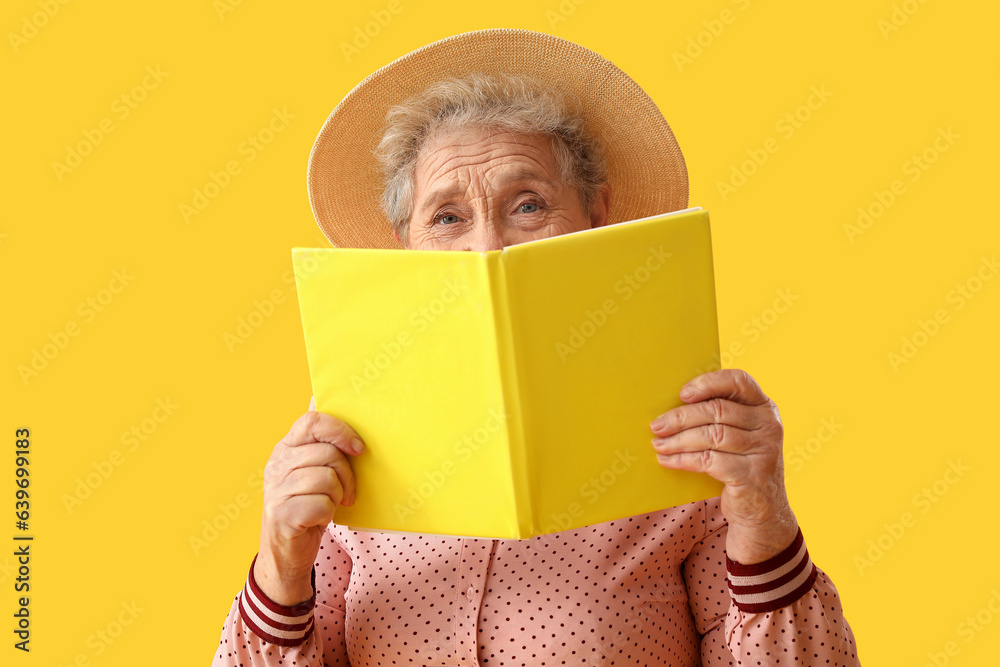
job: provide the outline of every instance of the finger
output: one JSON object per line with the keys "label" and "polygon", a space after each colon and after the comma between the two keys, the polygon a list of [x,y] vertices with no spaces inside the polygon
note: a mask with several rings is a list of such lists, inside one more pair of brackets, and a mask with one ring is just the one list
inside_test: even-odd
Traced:
{"label": "finger", "polygon": [[346,458],[334,460],[334,462],[328,466],[335,470],[340,484],[343,491],[342,501],[345,506],[350,506],[354,504],[356,500],[356,479],[352,469]]}
{"label": "finger", "polygon": [[769,402],[768,398],[763,392],[755,380],[744,371],[737,369],[722,369],[697,376],[683,386],[680,392],[680,398],[687,403],[690,403],[716,397],[727,399],[748,405],[761,405]]}
{"label": "finger", "polygon": [[757,405],[753,407],[721,398],[713,398],[698,402],[673,408],[651,422],[650,427],[657,436],[664,437],[677,433],[685,429],[714,423],[718,423],[746,430],[757,430],[763,426],[764,420]]}
{"label": "finger", "polygon": [[343,505],[348,506],[352,505],[356,499],[356,480],[349,462],[343,452],[330,443],[309,443],[290,448],[294,458],[287,463],[289,475],[293,470],[317,467],[326,467],[335,471],[343,489]]}
{"label": "finger", "polygon": [[315,395],[311,396],[311,397],[309,406],[308,411],[314,411],[316,410],[316,406]]}
{"label": "finger", "polygon": [[667,455],[657,454],[657,462],[664,468],[704,473],[729,486],[736,486],[742,484],[749,473],[750,464],[746,457],[716,450],[701,450],[703,451],[685,452]]}
{"label": "finger", "polygon": [[338,466],[318,466],[306,468],[300,468],[290,471],[278,488],[280,495],[289,498],[295,496],[319,493],[328,495],[334,503],[340,504],[342,500],[345,507],[353,504],[355,497],[355,478],[346,460]]}
{"label": "finger", "polygon": [[333,444],[325,442],[314,442],[292,447],[288,447],[284,450],[282,463],[289,471],[298,468],[306,468],[316,466],[331,466],[336,462],[347,461],[345,454]]}
{"label": "finger", "polygon": [[662,438],[654,438],[652,442],[654,450],[661,454],[671,454],[685,452],[694,452],[706,450],[714,450],[736,454],[746,454],[753,444],[749,431],[721,424],[714,423],[686,429],[678,433]]}
{"label": "finger", "polygon": [[335,445],[342,451],[349,454],[359,454],[365,449],[360,437],[354,429],[341,420],[322,412],[310,411],[301,416],[293,425],[287,435],[282,440],[287,446],[296,446],[312,442],[327,442]]}
{"label": "finger", "polygon": [[310,494],[296,496],[288,500],[282,507],[282,511],[285,515],[281,524],[290,525],[300,533],[313,526],[325,526],[331,522],[335,515],[336,504],[327,494]]}

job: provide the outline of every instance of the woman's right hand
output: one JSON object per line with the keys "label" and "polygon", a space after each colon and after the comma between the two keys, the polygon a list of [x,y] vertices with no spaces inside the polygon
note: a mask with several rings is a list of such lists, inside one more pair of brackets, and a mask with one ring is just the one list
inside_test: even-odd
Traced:
{"label": "woman's right hand", "polygon": [[333,519],[337,505],[352,505],[355,498],[355,479],[346,454],[361,454],[364,446],[358,434],[346,423],[328,414],[311,410],[297,419],[286,436],[277,443],[265,467],[263,487],[263,513],[259,550],[254,569],[254,577],[261,590],[273,601],[286,606],[293,606],[312,598],[311,570],[318,553],[323,532]]}

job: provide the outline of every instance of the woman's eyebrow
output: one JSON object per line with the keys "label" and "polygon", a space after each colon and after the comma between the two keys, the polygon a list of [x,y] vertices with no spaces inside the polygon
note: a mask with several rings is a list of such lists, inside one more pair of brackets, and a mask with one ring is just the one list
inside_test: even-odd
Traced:
{"label": "woman's eyebrow", "polygon": [[[552,190],[556,190],[558,186],[551,178],[536,170],[526,167],[519,167],[509,172],[501,171],[498,175],[498,186],[505,189],[512,188],[526,182],[538,183]],[[444,202],[460,196],[466,192],[467,188],[461,185],[451,185],[437,189],[432,189],[416,211],[417,213],[432,209]]]}
{"label": "woman's eyebrow", "polygon": [[437,207],[442,202],[453,199],[460,196],[466,192],[467,188],[460,185],[452,185],[452,186],[434,190],[432,189],[421,205],[418,208],[416,212],[420,212]]}
{"label": "woman's eyebrow", "polygon": [[518,184],[527,181],[537,182],[549,188],[553,189],[557,189],[557,184],[544,174],[527,167],[519,167],[509,173],[503,173],[500,179],[505,186]]}

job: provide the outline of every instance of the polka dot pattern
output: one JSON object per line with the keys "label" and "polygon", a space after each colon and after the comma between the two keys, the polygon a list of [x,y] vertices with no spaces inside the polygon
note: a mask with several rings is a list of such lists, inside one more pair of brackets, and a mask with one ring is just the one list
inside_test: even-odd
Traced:
{"label": "polka dot pattern", "polygon": [[331,523],[316,562],[315,630],[302,645],[283,647],[265,642],[246,628],[234,603],[224,627],[214,665],[367,665],[500,665],[516,667],[559,665],[858,665],[853,636],[842,611],[836,589],[821,570],[805,596],[783,608],[765,613],[743,613],[733,604],[726,583],[725,550],[726,525],[716,499],[526,540],[499,540],[361,532]]}

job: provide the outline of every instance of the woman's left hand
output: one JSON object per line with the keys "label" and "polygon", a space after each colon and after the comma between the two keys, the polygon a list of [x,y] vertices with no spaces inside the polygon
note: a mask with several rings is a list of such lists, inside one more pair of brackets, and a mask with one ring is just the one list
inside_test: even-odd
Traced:
{"label": "woman's left hand", "polygon": [[666,468],[707,473],[725,484],[721,497],[721,511],[729,523],[726,550],[730,559],[746,564],[762,562],[778,554],[792,543],[797,533],[798,525],[789,505],[784,487],[782,450],[783,430],[777,406],[762,391],[754,379],[742,370],[722,369],[694,377],[681,389],[680,397],[686,404],[668,411],[651,423],[658,462]]}

